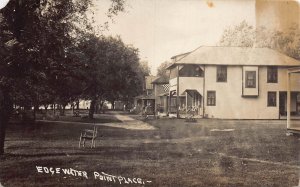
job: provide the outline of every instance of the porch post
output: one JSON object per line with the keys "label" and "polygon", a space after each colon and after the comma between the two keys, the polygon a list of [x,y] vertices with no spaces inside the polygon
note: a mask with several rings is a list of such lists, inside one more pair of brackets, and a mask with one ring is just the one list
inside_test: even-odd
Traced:
{"label": "porch post", "polygon": [[158,101],[157,96],[156,90],[157,92],[156,84],[153,84],[154,90],[154,116],[156,116],[157,108],[157,102],[155,101]]}
{"label": "porch post", "polygon": [[185,94],[186,100],[186,107],[185,105],[186,114],[187,116],[188,105],[187,107],[188,103],[188,94],[186,90]]}
{"label": "porch post", "polygon": [[291,128],[290,127],[290,119],[291,121],[290,117],[291,119],[290,115],[291,99],[290,84],[290,75],[291,77],[289,70],[287,73],[287,129]]}
{"label": "porch post", "polygon": [[171,111],[171,103],[172,91],[169,91],[169,97],[167,106],[168,108],[168,115],[167,113],[168,117]]}
{"label": "porch post", "polygon": [[177,91],[176,100],[176,104],[177,118],[179,118],[179,64],[177,67]]}

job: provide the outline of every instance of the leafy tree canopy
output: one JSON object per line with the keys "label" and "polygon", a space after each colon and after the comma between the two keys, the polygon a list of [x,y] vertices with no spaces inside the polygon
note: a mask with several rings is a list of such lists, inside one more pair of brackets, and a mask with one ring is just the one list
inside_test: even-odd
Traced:
{"label": "leafy tree canopy", "polygon": [[277,50],[287,55],[296,59],[300,60],[300,32],[298,28],[292,27],[288,30],[283,32],[284,31],[280,31],[270,30],[263,27],[257,28],[250,25],[245,21],[244,21],[234,27],[230,27],[224,30],[223,34],[220,40],[219,45],[224,46],[229,46],[252,47],[266,47]]}
{"label": "leafy tree canopy", "polygon": [[[79,45],[78,49],[82,51],[85,61],[85,65],[86,69],[83,72],[85,79],[85,83],[84,94],[85,98],[92,100],[92,103],[96,103],[97,99],[101,101],[108,100],[113,101],[117,99],[121,99],[130,98],[137,95],[141,92],[144,74],[144,67],[139,63],[138,50],[130,46],[124,44],[122,40],[118,37],[117,38],[109,37],[97,37],[93,35],[87,35]],[[94,106],[91,106],[90,109],[93,110]],[[93,111],[90,111],[92,116]]]}
{"label": "leafy tree canopy", "polygon": [[[76,54],[79,40],[87,33],[92,33],[93,29],[87,18],[86,12],[92,4],[92,0],[50,0],[10,0],[7,6],[0,10],[0,57],[1,61],[0,66],[0,154],[3,154],[4,150],[5,131],[11,112],[13,101],[17,104],[30,106],[47,103],[54,99],[60,102],[64,102],[68,101],[78,94],[78,90],[74,88],[76,81],[81,79],[78,72],[82,67],[82,58],[78,59]],[[124,10],[124,0],[111,0],[111,5],[108,11],[107,16],[111,18],[119,12]],[[58,96],[58,99],[52,96]]]}
{"label": "leafy tree canopy", "polygon": [[161,63],[159,67],[157,69],[157,76],[165,77],[169,77],[169,72],[166,68],[172,64],[170,61],[166,61],[162,63]]}

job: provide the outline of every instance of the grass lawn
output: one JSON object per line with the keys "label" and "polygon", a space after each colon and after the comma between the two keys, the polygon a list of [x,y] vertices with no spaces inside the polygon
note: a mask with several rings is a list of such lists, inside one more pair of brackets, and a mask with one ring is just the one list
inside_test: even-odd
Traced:
{"label": "grass lawn", "polygon": [[[1,157],[0,170],[0,181],[3,186],[122,186],[117,182],[94,179],[93,172],[103,173],[130,178],[141,178],[146,186],[169,186],[173,187],[194,186],[254,186],[273,187],[294,186],[298,185],[300,167],[299,136],[285,136],[285,125],[284,121],[243,120],[239,121],[225,120],[212,120],[202,119],[195,123],[188,123],[180,119],[160,119],[146,121],[157,128],[156,130],[130,130],[101,126],[97,127],[101,137],[97,141],[95,149],[85,148],[78,149],[78,141],[81,129],[92,128],[92,125],[43,123],[30,126],[11,124],[7,130],[6,155]],[[59,168],[70,168],[87,172],[88,178],[62,174],[38,173],[36,166]],[[210,131],[213,129],[235,129],[232,131]],[[126,186],[144,186],[139,184],[126,184]]]}
{"label": "grass lawn", "polygon": [[48,111],[47,114],[40,114],[40,113],[36,115],[37,120],[41,120],[58,121],[74,122],[87,123],[115,123],[122,122],[113,116],[115,115],[107,114],[94,114],[94,119],[89,119],[88,116],[88,111],[86,110],[82,110],[80,111],[80,115],[76,117],[74,117],[71,110],[66,110],[65,114],[64,116],[58,115],[54,117],[52,113],[52,111]]}
{"label": "grass lawn", "polygon": [[[46,120],[55,121],[61,121],[72,122],[89,123],[114,123],[121,122],[121,121],[115,118],[107,117],[103,117],[91,119],[87,117],[81,117],[65,116],[59,116],[59,118],[54,118],[56,119],[50,118],[46,118]],[[36,119],[42,120],[42,118],[38,118]]]}

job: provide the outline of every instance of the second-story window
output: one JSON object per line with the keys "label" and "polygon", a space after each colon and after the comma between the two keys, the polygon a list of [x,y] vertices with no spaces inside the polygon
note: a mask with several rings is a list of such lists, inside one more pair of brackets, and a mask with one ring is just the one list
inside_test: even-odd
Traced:
{"label": "second-story window", "polygon": [[267,72],[267,83],[277,83],[278,81],[278,68],[276,67],[268,67]]}
{"label": "second-story window", "polygon": [[227,80],[227,66],[217,66],[217,82],[226,82]]}
{"label": "second-story window", "polygon": [[203,71],[200,67],[201,66],[188,64],[182,67],[182,69],[180,69],[179,74],[180,77],[203,77],[204,72]]}
{"label": "second-story window", "polygon": [[246,75],[245,79],[246,83],[245,87],[248,88],[256,88],[256,71],[246,71],[245,74]]}

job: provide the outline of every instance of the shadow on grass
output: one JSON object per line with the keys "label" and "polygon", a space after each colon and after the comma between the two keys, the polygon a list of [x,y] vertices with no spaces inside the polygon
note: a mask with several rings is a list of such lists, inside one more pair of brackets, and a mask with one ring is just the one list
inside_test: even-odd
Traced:
{"label": "shadow on grass", "polygon": [[44,153],[28,154],[17,154],[7,153],[0,158],[21,158],[19,157],[26,158],[32,158],[39,157],[37,158],[45,157],[49,157],[66,156],[81,156],[94,155],[98,155],[102,152],[81,152],[75,153],[65,153],[61,152],[63,153]]}
{"label": "shadow on grass", "polygon": [[123,121],[119,120],[113,116],[107,117],[100,117],[92,119],[85,117],[86,118],[79,117],[65,116],[61,116],[58,118],[54,118],[56,119],[50,118],[46,118],[46,120],[53,121],[60,121],[71,122],[88,123],[120,123]]}
{"label": "shadow on grass", "polygon": [[[1,158],[19,158],[21,157],[26,158],[30,158],[39,157],[37,158],[46,157],[67,156],[78,156],[97,155],[106,156],[115,153],[117,153],[125,156],[137,149],[137,147],[113,147],[109,146],[103,147],[97,147],[93,149],[89,147],[89,145],[87,145],[87,146],[82,148],[74,147],[51,147],[45,148],[47,147],[33,148],[27,147],[26,149],[28,153],[6,153],[0,157]],[[39,152],[38,154],[37,152],[37,148]],[[56,150],[60,150],[59,152]]]}

